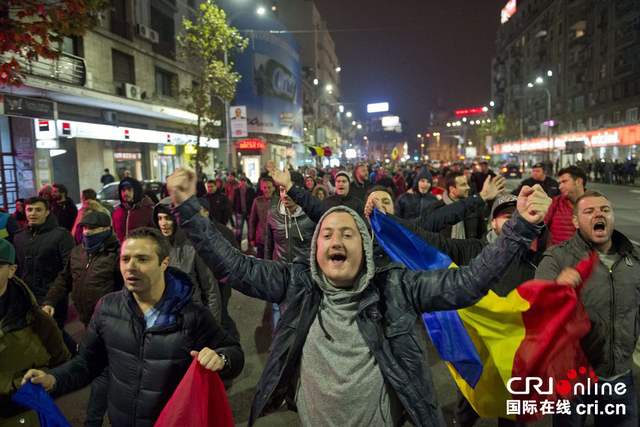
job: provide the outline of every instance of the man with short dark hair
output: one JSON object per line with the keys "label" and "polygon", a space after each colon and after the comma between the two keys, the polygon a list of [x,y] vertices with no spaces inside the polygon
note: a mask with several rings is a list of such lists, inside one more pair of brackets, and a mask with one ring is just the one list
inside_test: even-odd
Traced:
{"label": "man with short dark hair", "polygon": [[59,225],[65,228],[69,231],[71,231],[75,222],[78,212],[75,204],[72,199],[68,198],[68,191],[66,186],[62,184],[57,183],[52,185],[52,194],[51,213],[55,215],[58,220]]}
{"label": "man with short dark hair", "polygon": [[549,197],[553,198],[561,193],[559,189],[559,183],[554,179],[547,175],[545,163],[538,162],[532,166],[532,177],[522,181],[518,188],[511,193],[517,195],[522,187],[526,185],[531,186],[538,184],[542,187]]}
{"label": "man with short dark hair", "polygon": [[310,260],[297,259],[292,263],[270,262],[243,255],[229,246],[214,227],[198,214],[199,206],[194,196],[196,181],[194,173],[179,168],[167,182],[180,224],[216,277],[248,295],[280,304],[282,319],[276,331],[265,370],[258,385],[249,423],[280,407],[286,395],[294,395],[302,425],[349,425],[396,426],[408,419],[417,426],[445,425],[444,417],[438,406],[426,356],[423,327],[415,319],[423,312],[458,309],[473,304],[485,295],[489,287],[528,246],[541,229],[541,222],[550,201],[541,189],[524,188],[519,198],[517,210],[499,238],[467,267],[432,271],[411,271],[396,263],[388,263],[384,269],[375,269],[371,238],[364,222],[357,213],[345,206],[331,207],[320,220],[312,237]]}
{"label": "man with short dark hair", "polygon": [[335,186],[336,190],[335,194],[326,198],[321,202],[328,207],[341,206],[346,206],[352,209],[361,215],[364,213],[364,204],[362,200],[350,194],[351,176],[347,171],[339,171],[335,177]]}
{"label": "man with short dark hair", "polygon": [[264,258],[265,252],[265,247],[266,239],[265,234],[267,226],[267,219],[269,210],[278,204],[278,199],[275,195],[275,184],[272,178],[268,177],[260,180],[260,185],[263,195],[255,198],[252,205],[249,223],[249,234],[248,238],[251,245],[257,248],[257,254],[258,258]]}
{"label": "man with short dark hair", "polygon": [[169,266],[170,244],[157,229],[137,228],[126,237],[120,250],[120,269],[124,279],[125,288],[119,292],[108,294],[100,300],[83,340],[78,356],[67,363],[48,372],[32,369],[26,373],[23,380],[41,385],[55,397],[77,390],[85,386],[109,367],[109,417],[112,425],[153,426],[196,356],[202,366],[213,371],[219,371],[221,378],[235,378],[244,366],[244,356],[240,345],[219,326],[209,310],[190,298],[195,289],[187,274]]}
{"label": "man with short dark hair", "polygon": [[114,182],[115,180],[114,176],[111,174],[108,168],[105,168],[102,176],[101,177],[100,181],[103,186],[103,187],[110,183]]}
{"label": "man with short dark hair", "polygon": [[611,404],[623,404],[625,409],[624,414],[604,415],[604,411],[594,414],[595,425],[620,426],[636,426],[638,414],[636,394],[632,373],[633,357],[640,332],[638,321],[640,314],[640,252],[627,237],[615,229],[614,211],[609,200],[602,194],[596,191],[587,191],[574,200],[572,218],[576,231],[572,238],[548,249],[536,272],[536,279],[547,280],[575,284],[581,282],[580,275],[573,267],[591,252],[595,252],[600,259],[579,295],[591,320],[591,330],[581,342],[582,349],[594,368],[601,391],[606,383],[618,390],[619,384],[624,384],[624,393],[619,393],[577,396],[571,403],[571,415],[554,415],[554,426],[585,426],[586,416],[576,413],[576,404],[593,404],[595,398],[601,407]]}
{"label": "man with short dark hair", "polygon": [[120,204],[113,214],[113,225],[119,240],[122,242],[126,235],[137,228],[154,226],[153,217],[153,202],[148,196],[144,195],[143,187],[139,181],[128,176],[119,182],[118,189]]}
{"label": "man with short dark hair", "polygon": [[203,198],[208,201],[209,205],[208,210],[211,216],[211,218],[221,224],[226,225],[230,222],[232,226],[235,226],[235,222],[233,216],[232,206],[230,200],[218,186],[218,180],[215,181],[211,180],[206,183],[207,189],[207,193]]}
{"label": "man with short dark hair", "polygon": [[237,243],[241,246],[244,224],[247,223],[247,230],[249,227],[249,219],[253,202],[256,196],[255,190],[251,186],[247,178],[243,177],[239,179],[239,186],[235,190],[232,202],[234,213],[235,211],[236,223],[235,230]]}
{"label": "man with short dark hair", "polygon": [[[58,225],[57,218],[51,214],[49,204],[45,198],[33,197],[26,202],[27,226],[14,235],[14,241],[18,269],[17,274],[28,286],[33,293],[39,305],[42,304],[51,286],[59,274],[66,266],[72,249],[76,246],[75,241],[70,232]],[[62,331],[67,318],[68,308],[68,298],[63,298],[55,308],[54,318]],[[65,336],[67,345],[75,350],[75,345],[70,341],[70,337]]]}
{"label": "man with short dark hair", "polygon": [[573,237],[576,230],[573,220],[573,209],[575,201],[586,191],[587,176],[583,169],[576,166],[569,166],[559,171],[559,187],[561,194],[553,198],[553,201],[545,218],[545,222],[548,228],[547,243],[547,247],[560,243]]}

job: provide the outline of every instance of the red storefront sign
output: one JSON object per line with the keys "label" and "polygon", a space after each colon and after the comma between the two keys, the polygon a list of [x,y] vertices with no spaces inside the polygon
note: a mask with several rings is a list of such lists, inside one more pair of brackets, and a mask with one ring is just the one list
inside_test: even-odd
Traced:
{"label": "red storefront sign", "polygon": [[266,142],[263,141],[258,139],[246,139],[248,140],[244,140],[237,143],[237,148],[240,149],[265,149],[266,147]]}

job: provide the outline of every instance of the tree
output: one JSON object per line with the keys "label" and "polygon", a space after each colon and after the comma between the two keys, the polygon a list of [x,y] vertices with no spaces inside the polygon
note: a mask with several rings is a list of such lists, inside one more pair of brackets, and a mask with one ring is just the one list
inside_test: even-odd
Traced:
{"label": "tree", "polygon": [[197,137],[196,148],[197,152],[191,156],[191,160],[196,170],[208,165],[208,159],[205,152],[200,147],[202,137],[214,137],[217,130],[214,122],[224,117],[213,98],[231,102],[235,94],[236,86],[242,77],[237,73],[232,71],[233,65],[230,61],[225,66],[224,55],[235,51],[242,52],[249,41],[242,37],[237,29],[229,26],[226,21],[226,13],[210,0],[201,4],[195,23],[183,17],[183,29],[176,39],[180,54],[194,74],[193,84],[180,90],[179,94],[186,102],[186,109],[197,116],[195,131]]}
{"label": "tree", "polygon": [[84,35],[87,29],[94,28],[99,22],[98,13],[110,7],[109,0],[63,0],[57,1],[35,0],[2,0],[0,4],[0,48],[2,53],[11,57],[10,60],[2,60],[0,67],[0,84],[11,86],[21,86],[23,82],[23,76],[20,72],[21,68],[20,60],[36,60],[40,58],[55,60],[60,59],[61,53],[57,47],[65,37]]}

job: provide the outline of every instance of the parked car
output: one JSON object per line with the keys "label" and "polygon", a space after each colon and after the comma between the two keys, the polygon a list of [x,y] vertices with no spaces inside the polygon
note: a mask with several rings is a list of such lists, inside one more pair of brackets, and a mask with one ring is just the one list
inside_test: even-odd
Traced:
{"label": "parked car", "polygon": [[[107,203],[115,210],[120,204],[120,199],[118,194],[118,190],[119,182],[114,182],[104,186],[103,188],[97,191],[97,199],[103,204]],[[160,199],[160,195],[163,184],[162,182],[152,181],[148,180],[144,180],[140,181],[147,184],[154,193]],[[82,203],[76,205],[79,210],[82,206]]]}
{"label": "parked car", "polygon": [[523,170],[520,166],[513,164],[508,164],[503,167],[501,173],[502,171],[502,175],[506,178],[515,178],[520,179],[522,178]]}

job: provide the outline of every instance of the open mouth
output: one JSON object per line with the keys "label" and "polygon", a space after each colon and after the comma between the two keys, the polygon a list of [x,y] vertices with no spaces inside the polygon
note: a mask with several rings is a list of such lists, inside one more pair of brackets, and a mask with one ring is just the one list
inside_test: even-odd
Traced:
{"label": "open mouth", "polygon": [[140,279],[136,277],[129,277],[126,279],[127,283],[132,284],[138,283]]}
{"label": "open mouth", "polygon": [[597,221],[593,226],[593,230],[596,235],[600,235],[604,234],[606,229],[606,225],[604,221]]}
{"label": "open mouth", "polygon": [[339,253],[333,253],[335,254],[330,254],[329,258],[333,265],[336,266],[342,266],[346,260],[347,258],[345,254]]}

